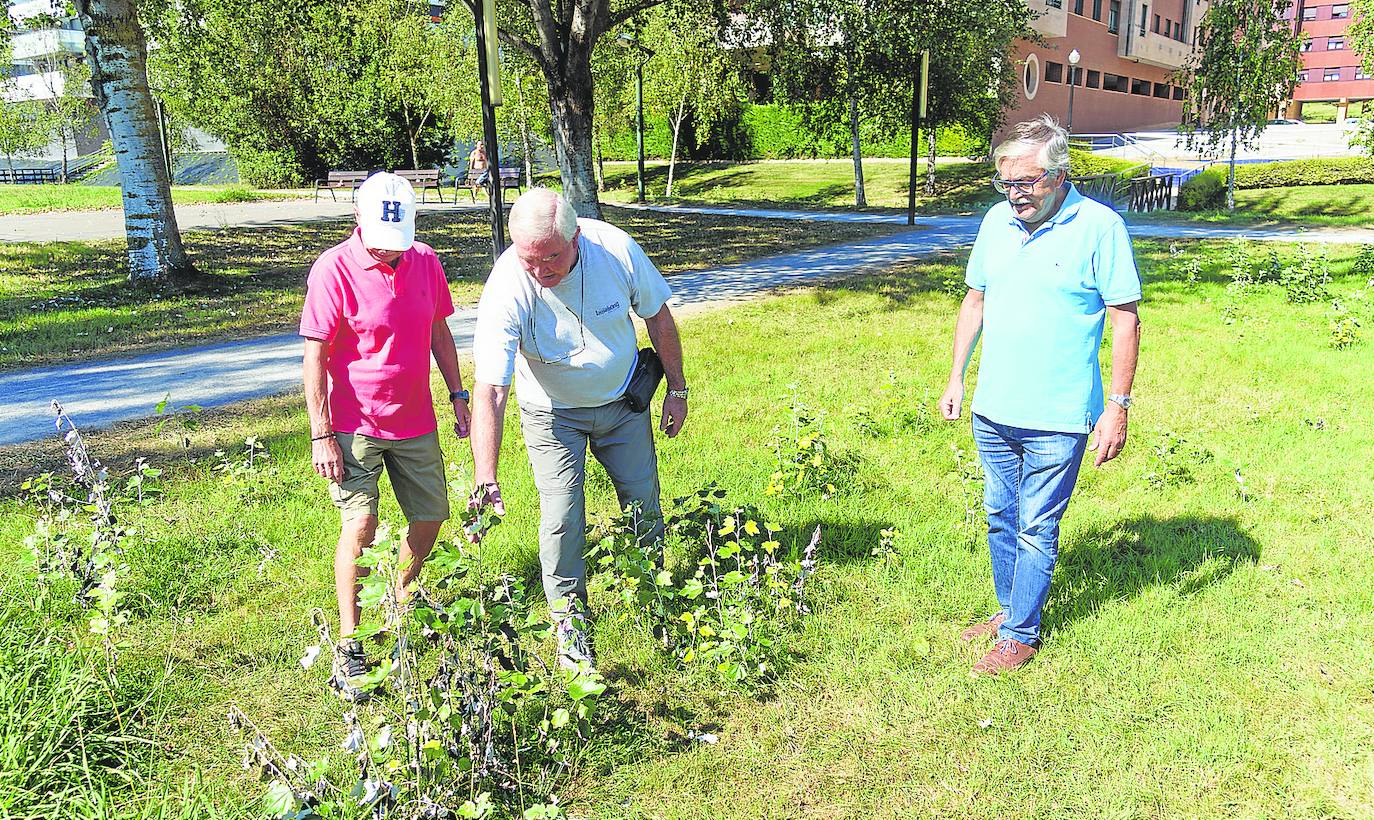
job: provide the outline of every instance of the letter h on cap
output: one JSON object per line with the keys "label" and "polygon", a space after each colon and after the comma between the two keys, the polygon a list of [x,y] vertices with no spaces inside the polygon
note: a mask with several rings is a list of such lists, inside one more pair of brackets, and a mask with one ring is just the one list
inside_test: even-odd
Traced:
{"label": "letter h on cap", "polygon": [[381,202],[382,210],[381,221],[399,222],[403,221],[401,202],[385,200]]}

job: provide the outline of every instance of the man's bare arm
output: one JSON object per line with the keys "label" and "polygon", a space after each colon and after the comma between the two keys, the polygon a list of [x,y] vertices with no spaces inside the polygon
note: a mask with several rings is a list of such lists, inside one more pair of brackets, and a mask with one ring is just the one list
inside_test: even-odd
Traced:
{"label": "man's bare arm", "polygon": [[[668,390],[680,390],[686,387],[683,365],[683,354],[679,332],[669,307],[665,304],[657,314],[645,320],[649,336],[663,364]],[[687,399],[665,395],[659,427],[671,438],[680,432],[687,416]]]}
{"label": "man's bare arm", "polygon": [[[450,393],[462,390],[463,386],[456,348],[451,332],[446,320],[442,318],[433,323],[431,338],[431,348],[437,366]],[[455,418],[455,433],[461,438],[468,436],[470,428],[470,412],[468,403],[460,398],[452,401]]]}
{"label": "man's bare arm", "polygon": [[956,324],[954,339],[952,368],[946,389],[939,402],[940,411],[946,420],[955,420],[961,417],[964,392],[963,381],[968,364],[982,328],[984,301],[984,292],[970,288],[962,301]]}
{"label": "man's bare arm", "polygon": [[342,453],[337,441],[331,434],[333,430],[328,402],[327,349],[325,341],[306,338],[304,349],[303,377],[312,443],[312,465],[318,474],[335,483],[341,483],[343,476]]}
{"label": "man's bare arm", "polygon": [[504,505],[500,497],[499,486],[497,477],[505,411],[509,393],[509,386],[491,385],[476,381],[472,391],[472,414],[471,441],[478,492],[485,497],[479,500],[492,502],[498,514],[504,514]]}
{"label": "man's bare arm", "polygon": [[[1112,355],[1111,394],[1130,395],[1138,360],[1141,331],[1137,302],[1106,307],[1112,326]],[[1109,401],[1093,432],[1089,449],[1096,452],[1093,466],[1098,467],[1114,458],[1124,450],[1128,433],[1128,411],[1117,403]]]}

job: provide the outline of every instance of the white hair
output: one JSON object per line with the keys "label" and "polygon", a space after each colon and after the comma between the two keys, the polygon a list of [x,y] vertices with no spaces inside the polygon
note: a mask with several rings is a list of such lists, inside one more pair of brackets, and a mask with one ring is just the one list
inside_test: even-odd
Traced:
{"label": "white hair", "polygon": [[523,244],[543,242],[556,235],[565,241],[571,240],[577,231],[577,214],[570,202],[558,192],[545,188],[532,188],[519,197],[510,210],[509,227],[512,240]]}
{"label": "white hair", "polygon": [[1024,156],[1036,152],[1042,169],[1052,176],[1069,171],[1070,165],[1068,134],[1051,115],[1045,113],[1039,117],[1013,126],[1008,137],[992,153],[994,168],[998,168],[1003,158]]}

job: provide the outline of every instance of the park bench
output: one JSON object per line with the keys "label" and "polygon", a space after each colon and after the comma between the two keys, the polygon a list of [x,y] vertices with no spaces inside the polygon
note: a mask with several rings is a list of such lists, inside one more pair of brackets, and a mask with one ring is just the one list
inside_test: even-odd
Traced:
{"label": "park bench", "polygon": [[371,173],[367,171],[330,171],[325,179],[315,180],[314,185],[314,197],[317,202],[319,190],[329,190],[332,199],[336,200],[334,190],[348,189],[352,197],[355,193],[357,188]]}
{"label": "park bench", "polygon": [[434,169],[400,169],[393,172],[398,176],[408,181],[421,192],[421,202],[425,202],[425,190],[434,189],[438,194],[440,203],[442,203],[442,189],[440,183],[441,171]]}
{"label": "park bench", "polygon": [[[502,189],[516,189],[518,193],[522,192],[521,168],[502,167],[499,171],[500,184]],[[475,201],[475,191],[482,186],[478,184],[478,180],[483,172],[470,170],[464,180],[455,179],[455,199],[460,185],[468,187],[472,201]]]}
{"label": "park bench", "polygon": [[60,173],[57,169],[49,168],[28,168],[24,169],[0,169],[0,183],[21,184],[33,184],[56,183],[60,181]]}

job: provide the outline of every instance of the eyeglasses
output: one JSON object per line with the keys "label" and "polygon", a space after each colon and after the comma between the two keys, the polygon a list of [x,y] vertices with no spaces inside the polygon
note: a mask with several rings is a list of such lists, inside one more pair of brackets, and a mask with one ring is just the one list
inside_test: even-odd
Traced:
{"label": "eyeglasses", "polygon": [[994,177],[990,182],[997,193],[1006,194],[1014,190],[1020,193],[1030,193],[1037,184],[1050,175],[1048,170],[1032,180],[1008,180]]}

